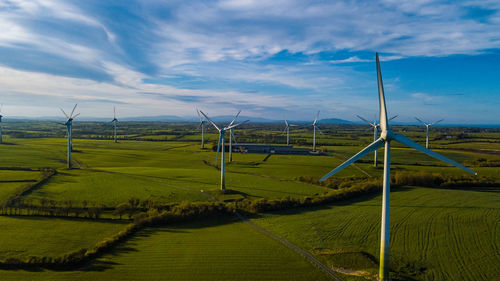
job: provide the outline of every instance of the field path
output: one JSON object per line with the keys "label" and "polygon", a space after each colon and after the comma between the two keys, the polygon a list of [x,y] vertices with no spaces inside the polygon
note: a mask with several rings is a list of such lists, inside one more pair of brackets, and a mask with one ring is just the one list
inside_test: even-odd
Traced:
{"label": "field path", "polygon": [[331,277],[335,280],[340,281],[344,280],[338,276],[332,269],[322,263],[318,260],[312,255],[308,252],[286,240],[277,236],[264,228],[255,224],[247,219],[247,218],[236,212],[237,217],[252,227],[260,231],[270,237],[280,242],[289,248],[295,251],[303,256],[321,269]]}

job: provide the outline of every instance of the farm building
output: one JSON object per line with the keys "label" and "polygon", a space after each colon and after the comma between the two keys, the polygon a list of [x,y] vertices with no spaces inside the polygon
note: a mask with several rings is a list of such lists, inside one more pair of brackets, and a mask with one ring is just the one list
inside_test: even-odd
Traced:
{"label": "farm building", "polygon": [[313,153],[309,150],[304,148],[295,148],[290,145],[263,144],[233,144],[233,152],[247,153],[254,154],[273,154],[296,155],[309,155]]}

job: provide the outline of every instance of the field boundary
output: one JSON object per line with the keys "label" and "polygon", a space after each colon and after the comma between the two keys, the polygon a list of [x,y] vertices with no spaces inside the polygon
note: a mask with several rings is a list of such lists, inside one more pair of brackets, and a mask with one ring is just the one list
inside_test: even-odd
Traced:
{"label": "field boundary", "polygon": [[287,240],[276,235],[264,228],[252,222],[238,212],[235,212],[236,216],[242,221],[249,225],[255,229],[261,232],[267,236],[272,238],[276,240],[303,256],[308,260],[318,267],[335,280],[338,281],[345,281],[341,277],[336,274],[333,270],[318,260],[313,255]]}

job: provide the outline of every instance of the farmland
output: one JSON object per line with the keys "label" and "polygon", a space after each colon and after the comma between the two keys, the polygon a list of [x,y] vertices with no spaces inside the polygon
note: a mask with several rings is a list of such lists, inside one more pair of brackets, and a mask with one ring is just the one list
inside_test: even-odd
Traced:
{"label": "farmland", "polygon": [[[118,233],[141,212],[153,209],[166,210],[182,202],[232,202],[246,200],[285,198],[300,199],[328,193],[332,188],[306,179],[317,179],[371,142],[372,137],[363,125],[325,125],[318,141],[322,154],[317,156],[243,154],[233,153],[233,162],[227,165],[226,177],[228,192],[219,192],[220,172],[214,164],[215,154],[212,148],[218,137],[212,130],[207,133],[206,149],[200,149],[199,133],[193,124],[144,123],[125,122],[119,125],[119,143],[111,143],[110,130],[101,123],[83,122],[74,124],[73,169],[66,169],[64,130],[52,123],[5,122],[4,144],[0,145],[0,200],[14,202],[4,208],[0,223],[3,229],[0,259],[36,256],[60,256],[73,251],[92,248],[95,244]],[[14,280],[47,279],[75,280],[150,279],[201,280],[303,280],[312,275],[314,280],[327,280],[328,276],[300,255],[238,220],[230,216],[144,228],[88,263],[77,266],[78,270],[56,271],[42,267],[36,271],[2,269],[2,278]],[[496,186],[478,187],[459,186],[455,189],[412,187],[397,187],[391,196],[391,270],[401,278],[420,280],[490,280],[500,274],[494,265],[499,263],[498,221],[500,197]],[[376,193],[344,201],[313,207],[254,214],[252,219],[255,223],[303,248],[331,267],[363,271],[368,279],[377,271],[379,238],[380,198]],[[470,166],[482,176],[499,181],[498,167],[500,162],[500,131],[468,128],[436,128],[431,135],[431,147],[444,155]],[[449,176],[463,176],[461,170],[442,164],[414,150],[396,145],[392,151],[392,168],[396,173],[437,173]],[[251,124],[235,132],[239,143],[264,142],[283,143],[282,126],[275,124]],[[338,179],[375,180],[381,176],[382,166],[374,167],[372,154],[338,174]],[[305,127],[292,131],[291,140],[295,147],[311,148],[311,131]],[[396,127],[420,143],[424,141],[421,127]],[[118,205],[135,203],[137,209],[117,213]],[[340,274],[347,280],[365,280],[364,277]],[[44,180],[44,168],[56,171]],[[91,208],[100,210],[99,216],[90,214]]]}

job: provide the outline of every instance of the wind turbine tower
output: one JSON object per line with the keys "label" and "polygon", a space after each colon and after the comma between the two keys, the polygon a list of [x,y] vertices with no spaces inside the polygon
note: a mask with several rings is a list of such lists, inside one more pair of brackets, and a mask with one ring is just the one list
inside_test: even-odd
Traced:
{"label": "wind turbine tower", "polygon": [[415,118],[416,120],[423,124],[426,128],[426,148],[429,148],[429,132],[430,126],[434,125],[444,120],[444,119],[439,120],[433,123],[426,123],[424,122],[420,119],[416,117]]}
{"label": "wind turbine tower", "polygon": [[73,119],[77,117],[79,114],[79,113],[73,116],[75,110],[77,106],[77,104],[75,104],[75,105],[69,116],[65,113],[63,109],[61,107],[61,110],[65,116],[66,116],[67,120],[64,124],[67,128],[68,144],[67,163],[68,168],[70,169],[71,167],[71,162],[72,142],[72,123]]}
{"label": "wind turbine tower", "polygon": [[219,132],[219,138],[217,148],[217,152],[215,162],[217,164],[218,157],[220,149],[222,146],[221,167],[221,190],[224,191],[226,190],[225,183],[225,135],[226,131],[231,130],[231,129],[236,127],[249,121],[249,120],[236,124],[233,124],[236,118],[231,122],[228,126],[220,128],[202,111],[201,110],[199,111]]}
{"label": "wind turbine tower", "polygon": [[420,145],[408,138],[400,134],[394,133],[390,128],[388,123],[385,99],[379,60],[377,52],[376,57],[377,78],[378,82],[379,101],[380,123],[381,134],[379,138],[345,162],[321,178],[320,181],[324,180],[348,166],[357,160],[377,149],[385,146],[383,186],[382,207],[380,257],[379,280],[389,280],[389,211],[390,187],[390,147],[391,141],[396,141],[422,152],[430,156],[462,169],[472,174],[476,174],[474,171],[456,162]]}
{"label": "wind turbine tower", "polygon": [[114,129],[114,143],[117,143],[117,125],[118,119],[116,117],[116,107],[114,107],[114,117],[112,121],[111,122],[113,123]]}
{"label": "wind turbine tower", "polygon": [[317,124],[319,116],[320,111],[318,111],[316,115],[316,117],[313,123],[312,122],[313,130],[313,152],[316,151],[316,130],[318,130],[321,134],[321,131],[318,126]]}
{"label": "wind turbine tower", "polygon": [[3,116],[1,114],[3,105],[0,104],[0,144],[1,144],[3,140],[2,131],[2,118]]}
{"label": "wind turbine tower", "polygon": [[289,124],[287,120],[284,120],[285,124],[285,127],[283,131],[284,134],[286,130],[287,136],[287,145],[289,145],[289,131],[290,127],[294,127],[298,125],[290,124]]}
{"label": "wind turbine tower", "polygon": [[[379,125],[376,120],[376,118],[373,122],[373,123],[370,122],[366,119],[358,115],[355,115],[359,118],[367,123],[373,127],[373,132],[374,134],[373,141],[376,141],[378,132],[379,130]],[[376,168],[377,164],[377,150],[375,150],[374,153],[374,165]],[[389,119],[389,121],[397,117],[399,115],[396,115]]]}
{"label": "wind turbine tower", "polygon": [[203,117],[200,114],[199,110],[196,108],[197,113],[200,119],[199,129],[200,127],[201,129],[201,146],[203,150],[204,148],[204,137],[205,123],[206,123],[204,119],[203,121]]}

